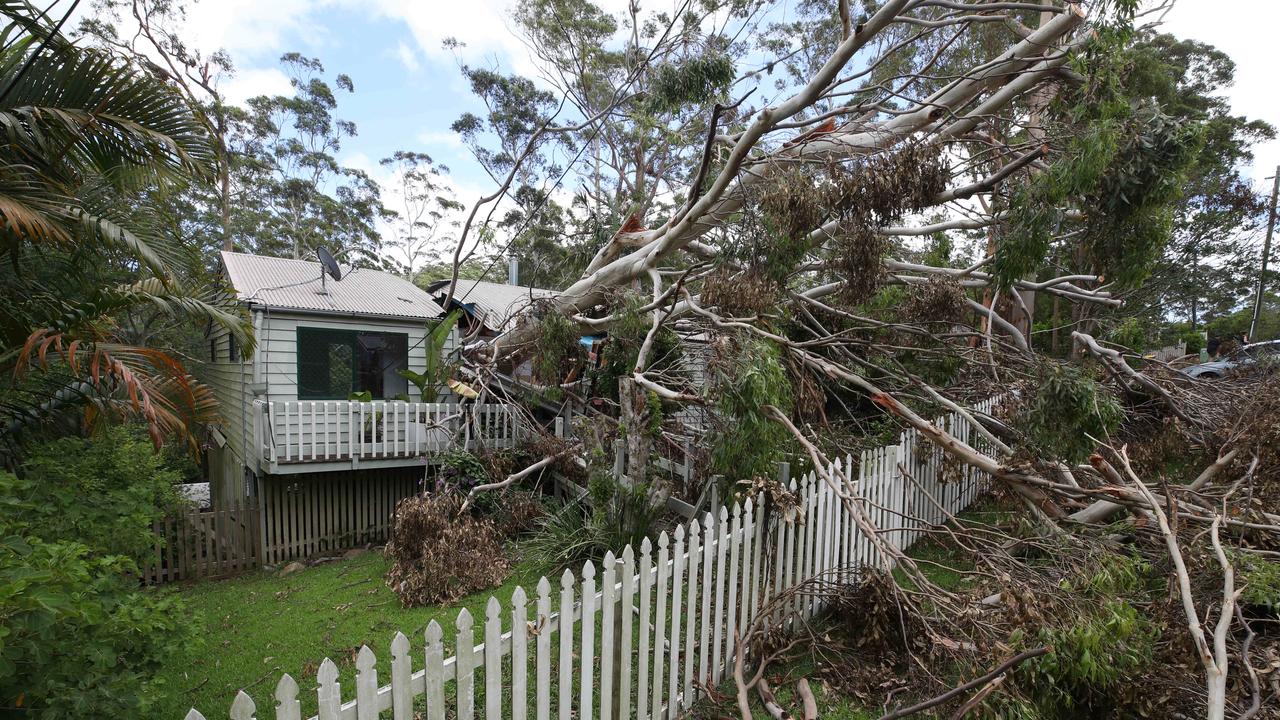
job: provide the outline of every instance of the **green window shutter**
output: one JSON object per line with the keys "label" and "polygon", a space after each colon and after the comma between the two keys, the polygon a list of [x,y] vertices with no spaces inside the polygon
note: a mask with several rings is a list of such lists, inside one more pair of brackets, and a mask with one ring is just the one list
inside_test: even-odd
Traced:
{"label": "green window shutter", "polygon": [[347,399],[355,387],[357,363],[356,332],[307,327],[298,327],[297,332],[297,361],[298,395],[300,399]]}
{"label": "green window shutter", "polygon": [[305,400],[335,399],[346,400],[354,392],[369,391],[374,399],[390,399],[407,395],[407,380],[397,371],[407,368],[408,336],[402,333],[355,331],[299,326],[296,334],[298,397]]}

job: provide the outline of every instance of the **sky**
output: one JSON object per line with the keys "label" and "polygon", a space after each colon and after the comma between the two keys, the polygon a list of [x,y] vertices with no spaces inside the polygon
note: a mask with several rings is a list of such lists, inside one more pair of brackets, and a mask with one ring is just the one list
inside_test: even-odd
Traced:
{"label": "sky", "polygon": [[[386,186],[392,178],[377,163],[398,149],[424,152],[450,168],[457,199],[469,205],[495,187],[449,128],[462,112],[481,110],[458,71],[458,62],[533,75],[536,68],[526,48],[512,31],[508,10],[516,0],[197,0],[189,15],[189,35],[197,46],[207,50],[223,48],[231,53],[237,72],[222,85],[227,98],[238,102],[255,95],[289,93],[289,85],[277,62],[282,53],[296,51],[323,61],[329,81],[340,72],[352,77],[356,93],[339,98],[338,116],[355,122],[359,135],[346,141],[338,156],[342,163],[366,170]],[[1235,112],[1280,125],[1280,97],[1272,80],[1274,29],[1280,21],[1280,3],[1273,0],[1178,0],[1164,19],[1164,31],[1209,43],[1227,52],[1238,63],[1236,84],[1228,93]],[[1249,173],[1261,190],[1280,163],[1280,140],[1256,148],[1257,158]],[[677,0],[644,0],[645,9],[665,9]],[[442,48],[444,38],[456,38],[465,45],[458,53]],[[596,0],[609,10],[622,11],[627,0]]]}

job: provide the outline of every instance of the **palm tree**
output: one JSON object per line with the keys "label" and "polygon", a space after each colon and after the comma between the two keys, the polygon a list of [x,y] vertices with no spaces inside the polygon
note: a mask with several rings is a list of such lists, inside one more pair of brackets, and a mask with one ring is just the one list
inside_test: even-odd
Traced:
{"label": "palm tree", "polygon": [[209,183],[216,155],[203,125],[183,97],[156,75],[109,51],[72,45],[40,11],[22,0],[0,0],[6,24],[0,34],[0,266],[0,376],[9,380],[0,390],[0,459],[11,459],[24,439],[75,426],[91,430],[100,422],[131,418],[144,420],[157,446],[168,436],[178,436],[195,447],[195,426],[214,417],[215,404],[209,391],[193,378],[175,352],[127,336],[117,319],[142,308],[226,327],[243,347],[252,347],[244,319],[210,287],[195,281],[190,254],[162,233],[150,197],[194,183]]}

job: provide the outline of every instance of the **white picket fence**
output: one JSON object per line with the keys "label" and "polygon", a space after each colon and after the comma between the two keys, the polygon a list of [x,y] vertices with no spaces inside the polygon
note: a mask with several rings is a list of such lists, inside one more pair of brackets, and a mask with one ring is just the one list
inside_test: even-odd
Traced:
{"label": "white picket fence", "polygon": [[[883,563],[878,550],[858,529],[834,489],[811,473],[789,485],[799,500],[798,512],[765,515],[763,506],[748,500],[660,534],[655,545],[646,538],[637,552],[628,545],[618,557],[608,552],[599,567],[587,561],[578,577],[566,569],[556,587],[543,576],[531,602],[524,588],[516,588],[507,604],[490,597],[477,645],[475,620],[465,608],[458,613],[453,636],[456,653],[446,658],[445,631],[434,619],[426,629],[419,663],[408,638],[398,631],[391,643],[391,683],[380,686],[374,651],[365,646],[357,653],[354,698],[344,702],[337,664],[326,658],[317,671],[318,714],[310,720],[374,720],[389,711],[395,720],[411,720],[423,695],[426,720],[512,719],[609,720],[676,718],[701,696],[703,687],[718,685],[731,676],[737,633],[783,592],[819,575],[854,578],[859,568]],[[975,500],[989,481],[969,468],[948,463],[936,447],[910,429],[896,443],[835,464],[833,476],[849,480],[884,542],[902,550]],[[817,594],[794,593],[769,620],[786,626],[824,610],[824,600]],[[286,673],[275,686],[275,719],[302,720],[298,683]],[[937,420],[957,437],[986,452],[985,442],[960,414],[951,414]],[[232,720],[255,720],[259,711],[256,702],[242,690],[229,709]],[[973,409],[989,413],[994,399]],[[186,720],[205,720],[193,708]]]}

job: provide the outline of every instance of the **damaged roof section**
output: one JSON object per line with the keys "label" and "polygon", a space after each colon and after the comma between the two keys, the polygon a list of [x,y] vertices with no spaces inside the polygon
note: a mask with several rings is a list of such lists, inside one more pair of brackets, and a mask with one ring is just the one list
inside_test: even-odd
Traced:
{"label": "damaged roof section", "polygon": [[[540,300],[556,297],[559,291],[508,284],[496,283],[478,280],[463,280],[459,279],[452,303],[462,308],[492,333],[501,334],[514,328],[521,314]],[[437,303],[445,303],[449,280],[441,280],[430,284],[427,289]]]}

